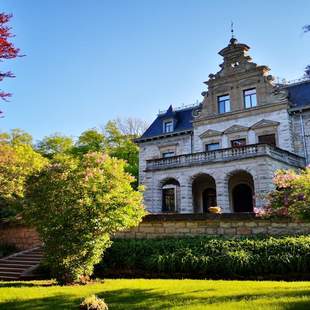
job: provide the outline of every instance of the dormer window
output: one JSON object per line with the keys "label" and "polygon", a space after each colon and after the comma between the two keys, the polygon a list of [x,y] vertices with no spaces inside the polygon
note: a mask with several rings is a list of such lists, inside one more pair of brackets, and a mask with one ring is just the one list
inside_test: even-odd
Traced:
{"label": "dormer window", "polygon": [[230,112],[230,96],[228,95],[224,95],[222,96],[218,96],[218,110],[220,114]]}
{"label": "dormer window", "polygon": [[166,120],[168,121],[164,121],[163,125],[163,129],[164,133],[168,133],[173,132],[174,129],[173,122],[172,120]]}
{"label": "dormer window", "polygon": [[244,104],[245,108],[249,108],[256,107],[257,105],[256,88],[252,88],[252,89],[245,90],[243,91],[244,97]]}

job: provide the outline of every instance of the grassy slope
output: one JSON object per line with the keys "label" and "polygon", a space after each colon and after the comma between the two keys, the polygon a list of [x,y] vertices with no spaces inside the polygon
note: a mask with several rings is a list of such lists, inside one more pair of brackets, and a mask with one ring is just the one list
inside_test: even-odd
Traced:
{"label": "grassy slope", "polygon": [[262,309],[266,310],[273,309],[310,309],[310,282],[276,282],[266,281],[262,282],[246,281],[225,281],[191,280],[123,280],[107,280],[103,283],[99,283],[82,286],[61,287],[52,285],[47,281],[17,282],[0,282],[0,309],[30,309],[34,310],[45,309],[78,309],[78,305],[83,297],[94,293],[105,299],[111,309],[155,309],[159,310],[166,309],[238,309],[257,310]]}

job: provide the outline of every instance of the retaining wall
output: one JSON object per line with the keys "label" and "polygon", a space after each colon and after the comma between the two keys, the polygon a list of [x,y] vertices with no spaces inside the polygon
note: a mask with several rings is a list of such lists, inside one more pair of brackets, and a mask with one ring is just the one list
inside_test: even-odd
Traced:
{"label": "retaining wall", "polygon": [[[310,234],[310,223],[302,222],[296,222],[286,219],[269,220],[257,218],[252,214],[224,214],[220,215],[206,214],[151,214],[144,217],[142,223],[137,227],[127,231],[119,232],[113,236],[117,238],[152,238],[198,236],[226,236],[230,237],[235,236],[240,237],[244,236],[267,235],[283,235]],[[41,245],[41,242],[35,230],[21,225],[7,224],[0,224],[0,243],[7,243],[15,245],[18,249],[22,250]]]}

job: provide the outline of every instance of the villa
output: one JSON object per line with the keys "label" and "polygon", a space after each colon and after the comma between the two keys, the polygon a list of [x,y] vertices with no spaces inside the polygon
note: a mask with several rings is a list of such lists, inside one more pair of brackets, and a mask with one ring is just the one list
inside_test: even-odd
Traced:
{"label": "villa", "polygon": [[139,166],[140,170],[140,183],[145,186],[144,201],[147,210],[152,213],[176,212],[181,213],[206,213],[211,206],[220,206],[223,213],[242,212],[253,212],[254,207],[262,207],[265,203],[266,194],[273,188],[272,179],[275,171],[279,169],[296,169],[305,167],[310,161],[310,80],[306,78],[292,83],[278,83],[270,73],[268,66],[255,64],[248,54],[250,46],[240,43],[233,36],[228,45],[218,53],[224,58],[218,73],[210,74],[206,83],[207,91],[202,92],[203,99],[200,104],[189,108],[173,109],[171,105],[166,112],[160,113],[151,125],[137,141],[140,148]]}

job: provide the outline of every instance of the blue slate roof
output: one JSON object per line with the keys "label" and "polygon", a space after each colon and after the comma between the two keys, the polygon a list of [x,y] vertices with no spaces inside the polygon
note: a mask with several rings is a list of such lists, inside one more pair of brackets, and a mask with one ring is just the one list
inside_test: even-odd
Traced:
{"label": "blue slate roof", "polygon": [[[159,114],[155,120],[144,133],[137,141],[139,141],[153,137],[173,134],[182,132],[190,130],[193,128],[192,124],[193,116],[192,114],[194,107],[188,108],[183,109],[174,111],[171,105],[166,112],[167,113]],[[164,133],[163,128],[163,122],[169,119],[174,119],[174,131],[170,133]]]}
{"label": "blue slate roof", "polygon": [[[171,136],[171,135],[189,131],[193,129],[192,121],[193,119],[193,110],[198,107],[185,108],[178,110],[173,110],[171,105],[166,112],[158,115],[154,122],[153,122],[140,138],[135,141],[140,142],[151,138],[167,136]],[[301,83],[291,85],[287,86],[288,92],[288,98],[292,104],[292,108],[297,107],[302,107],[310,105],[310,79]],[[169,119],[174,119],[174,131],[170,133],[164,133],[163,128],[163,122]]]}
{"label": "blue slate roof", "polygon": [[302,107],[308,105],[310,105],[310,80],[304,82],[288,86],[288,98],[291,102],[292,103],[292,107]]}

